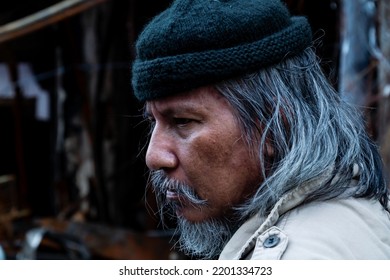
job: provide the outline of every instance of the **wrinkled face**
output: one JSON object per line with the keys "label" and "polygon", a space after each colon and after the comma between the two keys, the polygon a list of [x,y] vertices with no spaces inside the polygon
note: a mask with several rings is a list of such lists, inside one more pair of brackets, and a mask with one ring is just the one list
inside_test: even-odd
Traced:
{"label": "wrinkled face", "polygon": [[176,206],[176,214],[185,219],[192,222],[198,222],[229,215],[233,206],[240,204],[252,195],[261,181],[260,168],[257,157],[253,155],[241,137],[241,132],[232,107],[213,87],[203,87],[185,94],[149,101],[146,105],[146,114],[153,123],[153,128],[149,145],[146,156],[146,162],[150,170],[162,170],[167,177],[187,185],[201,199],[206,201],[201,205],[192,205],[182,194],[171,187],[165,191],[166,198]]}

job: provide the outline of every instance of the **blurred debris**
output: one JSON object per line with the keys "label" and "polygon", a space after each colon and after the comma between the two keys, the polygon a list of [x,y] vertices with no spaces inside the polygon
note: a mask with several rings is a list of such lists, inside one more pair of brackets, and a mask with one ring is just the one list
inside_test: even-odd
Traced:
{"label": "blurred debris", "polygon": [[376,8],[375,1],[371,0],[342,0],[341,27],[341,46],[340,61],[339,84],[339,91],[342,97],[349,102],[359,106],[366,106],[372,92],[372,87],[375,71],[375,64],[370,47],[370,36],[372,30],[376,30],[375,24],[376,20]]}
{"label": "blurred debris", "polygon": [[[90,254],[88,249],[78,237],[74,235],[55,232],[42,228],[33,228],[27,232],[23,244],[22,250],[17,254],[16,258],[20,260],[51,259],[69,259],[73,260],[80,259],[85,260],[90,259]],[[46,250],[42,249],[45,245]],[[48,247],[52,250],[47,250]]]}
{"label": "blurred debris", "polygon": [[377,132],[378,143],[381,149],[381,154],[385,164],[385,170],[388,175],[388,179],[390,179],[390,15],[390,0],[378,0],[378,13],[379,11],[378,20],[378,48],[377,52],[378,60],[378,90],[379,94],[378,111],[378,115],[376,125],[378,133]]}
{"label": "blurred debris", "polygon": [[15,182],[15,176],[13,175],[3,175],[1,176],[0,177],[0,215],[8,214],[10,212],[15,209],[17,209],[17,192]]}
{"label": "blurred debris", "polygon": [[15,97],[14,87],[12,81],[11,83],[11,78],[9,70],[7,64],[3,63],[0,63],[0,98],[3,99],[10,99]]}
{"label": "blurred debris", "polygon": [[180,255],[172,251],[172,243],[173,237],[171,232],[153,232],[150,236],[146,233],[137,233],[133,231],[110,227],[99,224],[94,224],[81,222],[61,221],[54,219],[43,219],[35,222],[34,227],[26,232],[22,247],[16,258],[21,259],[108,259],[161,259],[180,258]]}

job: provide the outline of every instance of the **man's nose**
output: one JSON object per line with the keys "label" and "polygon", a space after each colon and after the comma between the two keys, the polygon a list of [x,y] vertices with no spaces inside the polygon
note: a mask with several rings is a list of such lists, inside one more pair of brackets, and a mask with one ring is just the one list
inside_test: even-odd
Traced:
{"label": "man's nose", "polygon": [[178,160],[174,152],[173,147],[173,143],[165,133],[155,128],[152,133],[146,155],[146,163],[149,169],[151,170],[168,169],[172,169],[176,167],[178,163]]}

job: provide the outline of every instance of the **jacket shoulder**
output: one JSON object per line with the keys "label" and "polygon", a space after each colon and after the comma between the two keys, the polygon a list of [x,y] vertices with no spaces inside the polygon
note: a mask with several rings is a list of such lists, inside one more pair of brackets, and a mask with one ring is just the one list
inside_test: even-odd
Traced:
{"label": "jacket shoulder", "polygon": [[280,257],[282,259],[390,259],[390,216],[388,212],[384,210],[380,203],[372,200],[351,198],[345,199],[310,203],[296,208],[285,214],[276,225],[288,237],[288,243],[283,253]]}

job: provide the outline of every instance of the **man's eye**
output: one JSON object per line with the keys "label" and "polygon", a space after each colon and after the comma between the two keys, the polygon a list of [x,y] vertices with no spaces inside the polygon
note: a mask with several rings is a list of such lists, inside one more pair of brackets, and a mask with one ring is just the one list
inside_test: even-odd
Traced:
{"label": "man's eye", "polygon": [[180,126],[184,126],[194,121],[194,120],[187,118],[173,118],[173,121],[175,125]]}

